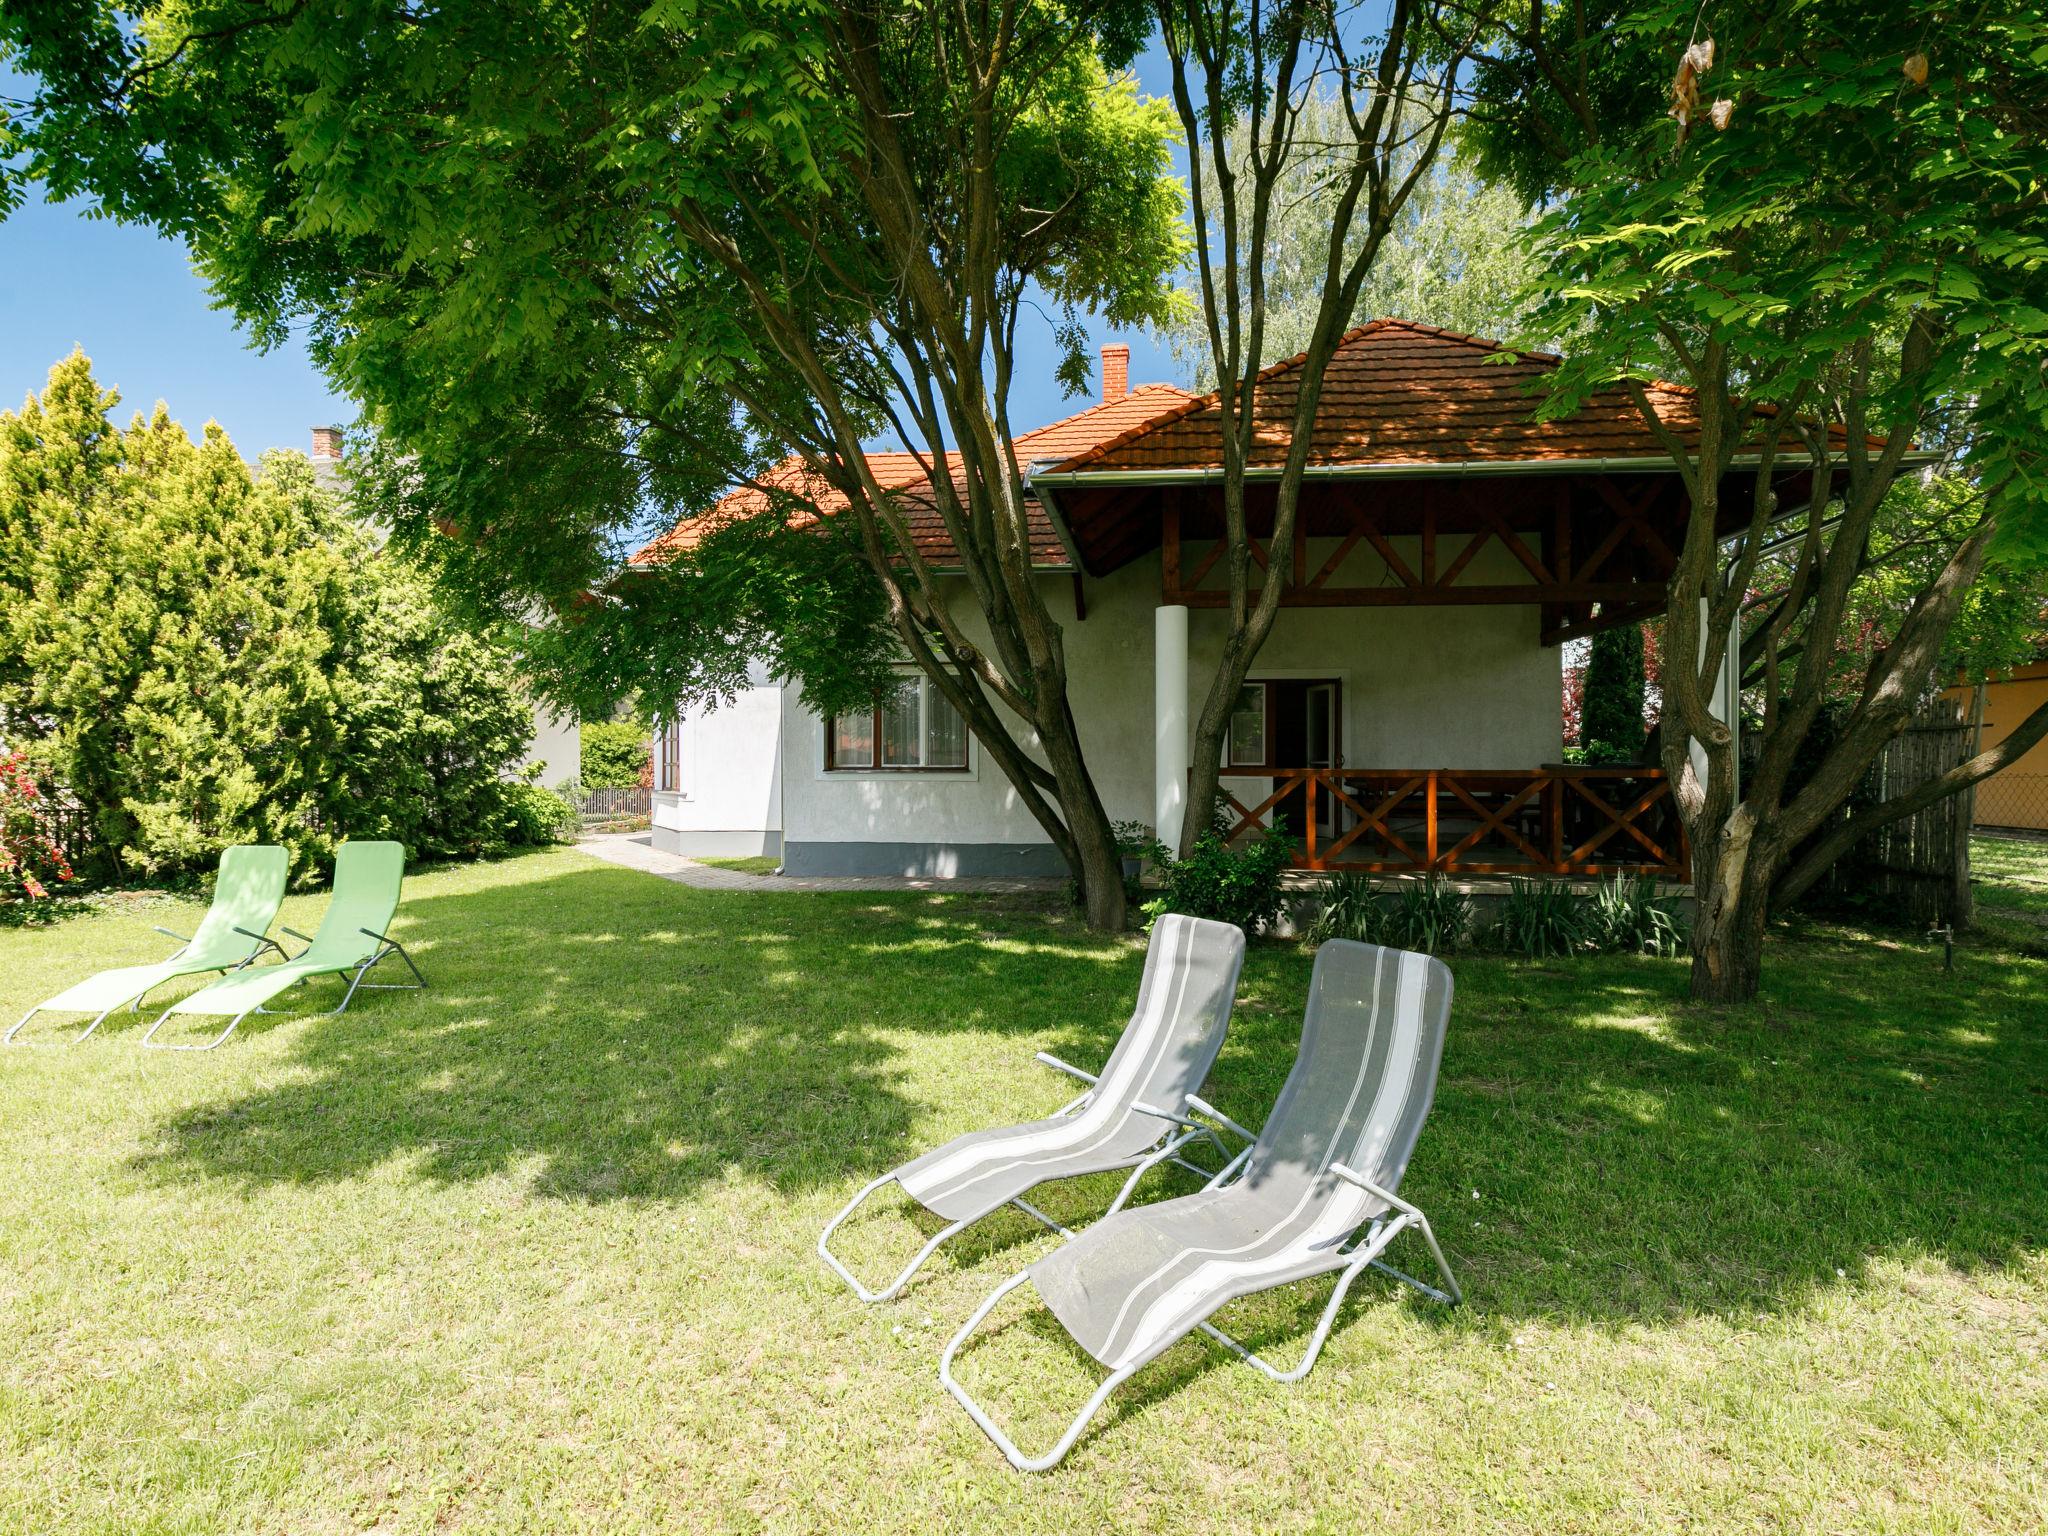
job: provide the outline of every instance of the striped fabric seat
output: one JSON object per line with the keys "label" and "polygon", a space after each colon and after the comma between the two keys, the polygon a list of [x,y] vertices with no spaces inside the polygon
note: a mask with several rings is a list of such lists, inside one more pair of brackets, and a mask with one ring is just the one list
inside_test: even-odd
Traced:
{"label": "striped fabric seat", "polygon": [[903,1191],[947,1220],[978,1219],[1048,1180],[1123,1168],[1157,1144],[1173,1123],[1143,1112],[1139,1105],[1178,1112],[1206,1078],[1225,1036],[1246,941],[1233,926],[1170,913],[1155,924],[1136,1007],[1086,1106],[1079,1113],[966,1134],[903,1166],[896,1176]]}
{"label": "striped fabric seat", "polygon": [[[1433,1099],[1453,992],[1448,968],[1428,956],[1344,941],[1329,941],[1318,950],[1297,1059],[1262,1131],[1242,1158],[1195,1195],[1111,1214],[991,1292],[941,1353],[940,1380],[1018,1469],[1037,1472],[1058,1464],[1117,1386],[1182,1338],[1199,1329],[1277,1382],[1298,1381],[1312,1368],[1348,1288],[1367,1268],[1380,1270],[1447,1304],[1460,1300],[1459,1288],[1425,1214],[1397,1192]],[[1024,1453],[953,1372],[954,1362],[972,1334],[1010,1293],[1028,1283],[1079,1345],[1110,1371],[1056,1443],[1041,1456]],[[1234,1298],[1330,1272],[1339,1277],[1298,1365],[1275,1367],[1207,1320]],[[1442,1290],[1386,1265],[1380,1257],[1395,1238],[1409,1229],[1420,1234],[1437,1264]]]}
{"label": "striped fabric seat", "polygon": [[[1232,925],[1170,913],[1155,922],[1134,1013],[1098,1078],[1042,1054],[1039,1058],[1093,1083],[1089,1093],[1047,1119],[966,1134],[870,1182],[836,1214],[818,1239],[818,1254],[867,1302],[897,1295],[931,1253],[952,1234],[1009,1203],[1060,1231],[1066,1230],[1021,1197],[1043,1182],[1115,1170],[1134,1170],[1111,1210],[1122,1204],[1147,1169],[1178,1154],[1191,1140],[1206,1140],[1228,1157],[1214,1130],[1188,1118],[1190,1103],[1218,1054],[1229,1022],[1246,943],[1243,932]],[[830,1250],[832,1236],[872,1194],[891,1182],[946,1223],[891,1281],[871,1288]]]}
{"label": "striped fabric seat", "polygon": [[1030,1268],[1040,1296],[1082,1347],[1111,1369],[1143,1365],[1232,1298],[1346,1267],[1345,1244],[1354,1231],[1388,1209],[1386,1202],[1330,1172],[1341,1163],[1391,1191],[1397,1188],[1431,1104],[1453,987],[1445,965],[1424,955],[1340,942],[1324,945],[1318,955],[1298,1059],[1239,1180],[1220,1188],[1108,1217]]}

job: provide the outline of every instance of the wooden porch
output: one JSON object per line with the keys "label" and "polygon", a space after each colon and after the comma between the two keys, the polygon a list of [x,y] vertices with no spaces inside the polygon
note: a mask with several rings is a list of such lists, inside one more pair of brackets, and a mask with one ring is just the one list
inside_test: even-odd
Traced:
{"label": "wooden porch", "polygon": [[1303,870],[1458,876],[1536,875],[1602,877],[1619,872],[1684,882],[1691,879],[1689,848],[1665,772],[1653,767],[1548,765],[1531,770],[1361,770],[1345,768],[1299,768],[1254,775],[1225,769],[1227,779],[1264,778],[1272,787],[1267,797],[1249,806],[1225,784],[1222,796],[1235,819],[1227,834],[1232,842],[1280,818],[1299,844],[1294,866]]}

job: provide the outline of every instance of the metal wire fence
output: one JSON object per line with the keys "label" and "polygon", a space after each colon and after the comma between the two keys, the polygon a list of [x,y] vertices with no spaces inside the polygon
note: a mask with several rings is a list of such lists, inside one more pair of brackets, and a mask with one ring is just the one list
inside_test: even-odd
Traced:
{"label": "metal wire fence", "polygon": [[647,826],[651,813],[651,790],[643,785],[625,788],[575,789],[570,794],[587,829],[636,829]]}
{"label": "metal wire fence", "polygon": [[2048,774],[2008,772],[1993,775],[1975,788],[1974,824],[1979,827],[2048,831]]}

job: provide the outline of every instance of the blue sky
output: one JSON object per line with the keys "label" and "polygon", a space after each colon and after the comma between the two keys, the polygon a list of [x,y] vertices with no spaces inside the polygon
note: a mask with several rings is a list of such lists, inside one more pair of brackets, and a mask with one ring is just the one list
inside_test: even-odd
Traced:
{"label": "blue sky", "polygon": [[221,422],[245,457],[254,458],[271,446],[308,447],[311,427],[353,419],[355,406],[333,394],[298,345],[259,354],[227,314],[214,310],[182,247],[145,229],[88,217],[82,203],[54,206],[32,200],[0,224],[0,401],[13,410],[30,390],[40,390],[51,365],[79,345],[86,351],[103,386],[120,390],[122,422],[131,410],[151,410],[160,398],[195,435],[209,418]]}
{"label": "blue sky", "polygon": [[[333,392],[298,344],[259,353],[229,315],[214,309],[182,246],[145,229],[91,217],[83,202],[54,206],[32,200],[0,224],[0,409],[14,409],[30,390],[40,390],[51,365],[80,345],[93,361],[98,380],[122,394],[121,421],[133,410],[149,411],[160,398],[195,436],[208,419],[220,421],[244,456],[253,459],[270,446],[308,447],[312,426],[350,423],[358,412],[354,402]],[[1019,361],[1012,408],[1013,427],[1021,431],[1071,413],[1084,402],[1064,398],[1051,375],[1055,359],[1050,318],[1027,316],[1019,331]],[[1120,341],[1131,346],[1131,383],[1177,380],[1172,355],[1143,332],[1112,332],[1107,326],[1096,328],[1095,342]],[[1165,63],[1155,50],[1137,61],[1142,86],[1156,92],[1167,89]],[[20,89],[20,77],[0,74],[0,85]]]}
{"label": "blue sky", "polygon": [[[357,407],[331,390],[299,344],[259,353],[227,314],[214,309],[182,246],[145,229],[89,217],[84,204],[47,205],[32,200],[0,224],[0,408],[14,409],[28,392],[41,389],[50,366],[79,345],[93,361],[98,380],[122,394],[121,419],[162,399],[194,435],[209,418],[220,422],[246,458],[274,446],[307,447],[312,426],[352,421]],[[1050,322],[1028,319],[1020,329],[1020,366],[1012,419],[1020,431],[1073,412],[1079,402],[1064,400],[1051,376],[1053,349]],[[1103,329],[1097,341],[1121,340],[1132,346],[1132,383],[1176,378],[1172,356],[1145,334]]]}

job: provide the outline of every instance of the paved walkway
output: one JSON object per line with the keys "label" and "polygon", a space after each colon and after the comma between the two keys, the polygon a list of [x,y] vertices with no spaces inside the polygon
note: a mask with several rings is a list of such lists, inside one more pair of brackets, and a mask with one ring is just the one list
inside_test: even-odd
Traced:
{"label": "paved walkway", "polygon": [[732,891],[777,892],[804,891],[879,892],[924,891],[966,893],[1010,893],[1059,891],[1066,882],[1060,877],[984,877],[947,879],[892,876],[856,877],[798,877],[753,874],[701,864],[686,857],[654,849],[648,833],[596,834],[579,839],[577,848],[605,861],[700,889]]}

